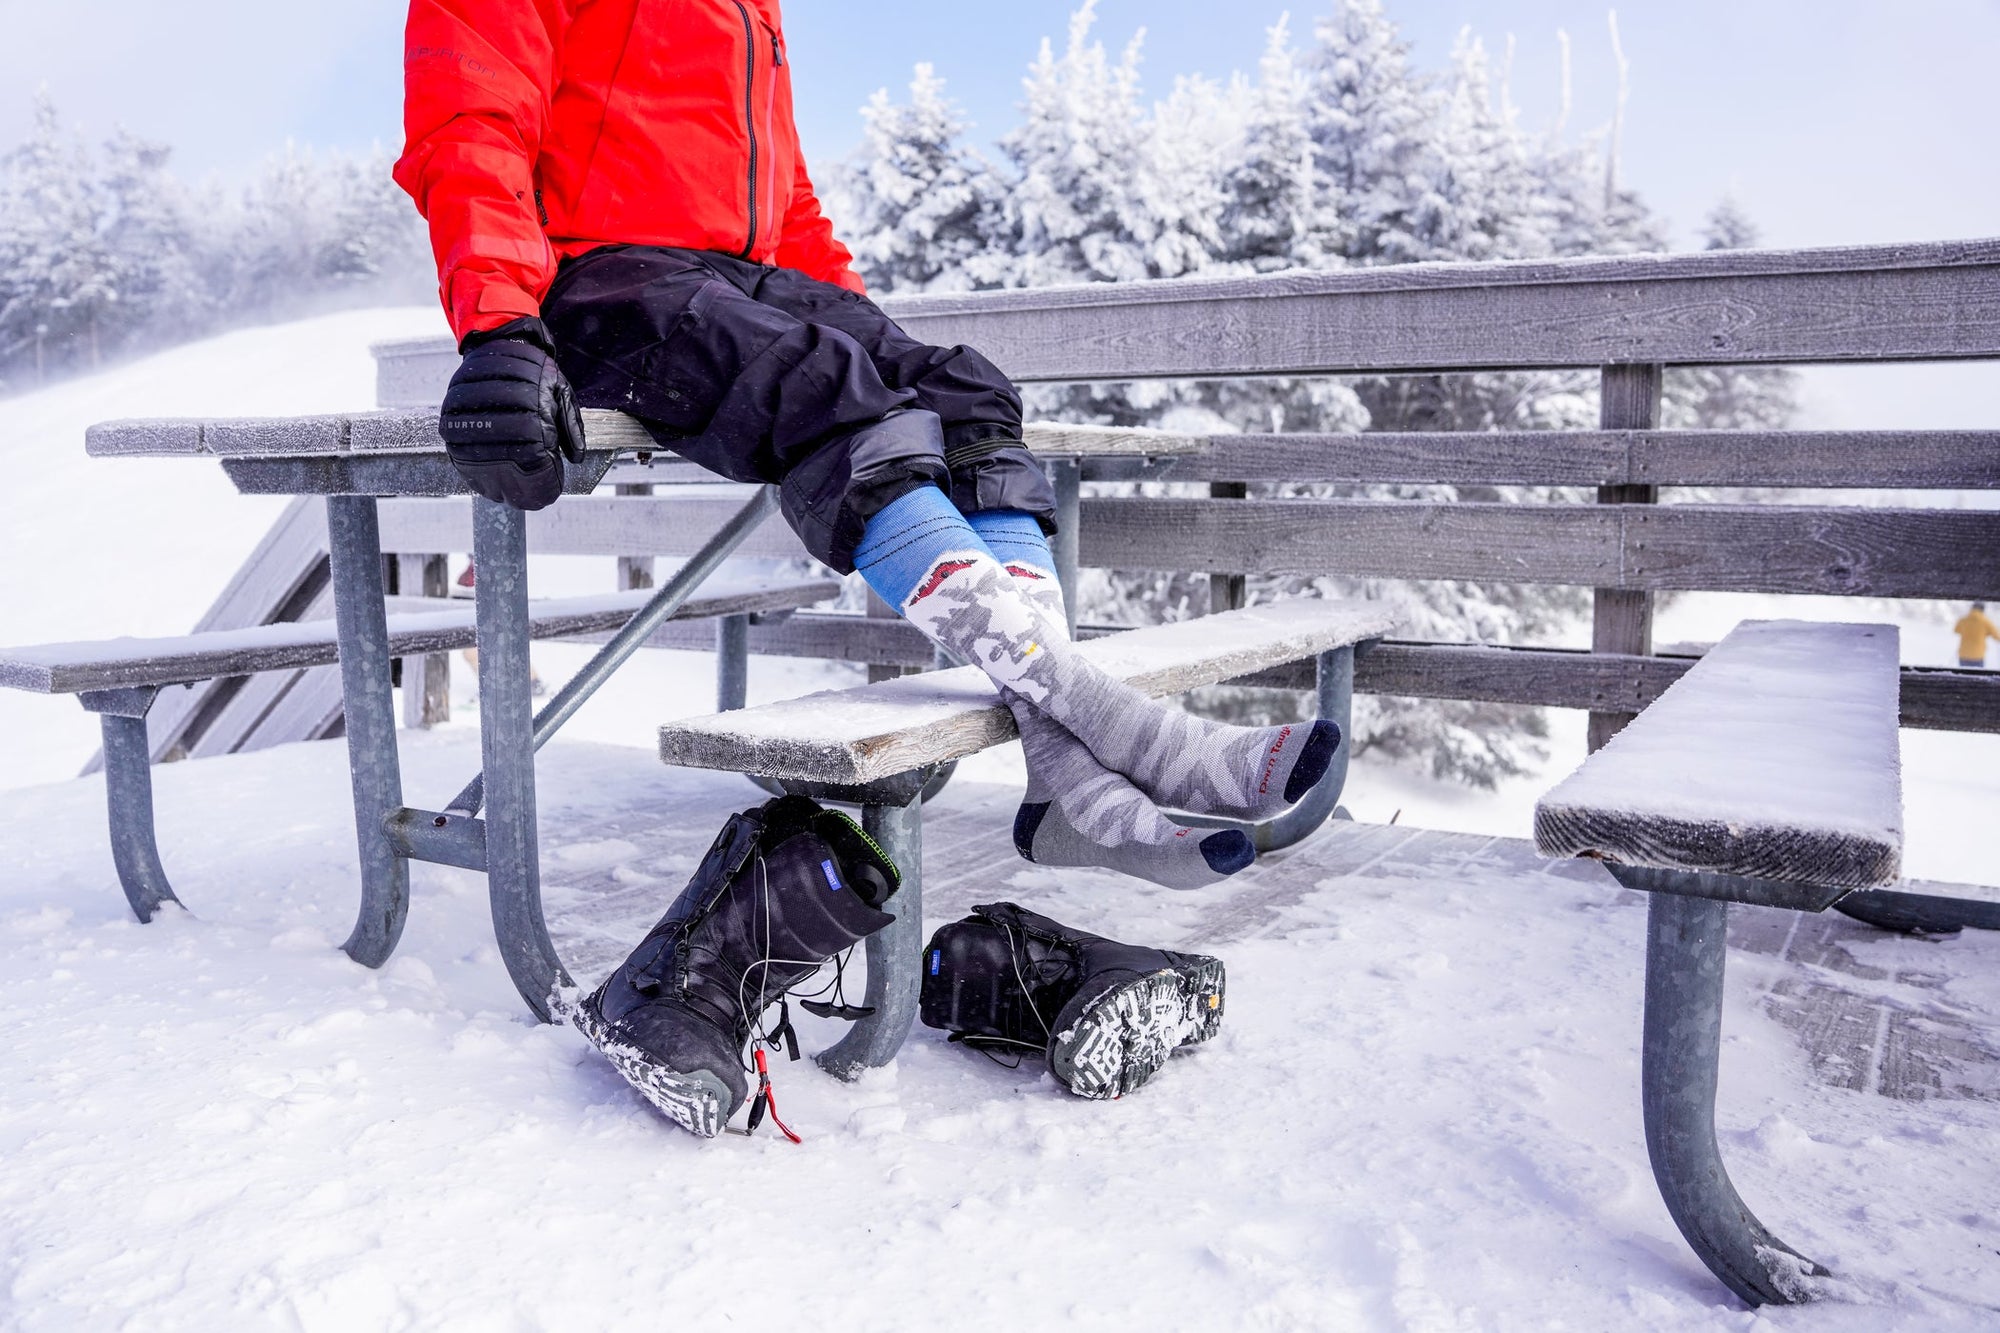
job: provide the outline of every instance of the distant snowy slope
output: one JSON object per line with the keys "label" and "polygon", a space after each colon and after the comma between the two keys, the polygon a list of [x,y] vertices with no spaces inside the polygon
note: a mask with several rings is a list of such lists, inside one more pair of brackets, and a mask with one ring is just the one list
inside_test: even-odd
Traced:
{"label": "distant snowy slope", "polygon": [[[84,456],[84,431],[93,423],[127,416],[284,415],[371,407],[374,400],[373,340],[444,332],[442,316],[430,308],[397,308],[348,312],[280,326],[244,330],[186,346],[105,372],[0,402],[0,645],[186,631],[204,611],[282,508],[282,499],[238,497],[216,465],[174,460],[91,460]],[[0,789],[73,777],[96,744],[96,724],[73,703],[36,698],[0,691]]]}

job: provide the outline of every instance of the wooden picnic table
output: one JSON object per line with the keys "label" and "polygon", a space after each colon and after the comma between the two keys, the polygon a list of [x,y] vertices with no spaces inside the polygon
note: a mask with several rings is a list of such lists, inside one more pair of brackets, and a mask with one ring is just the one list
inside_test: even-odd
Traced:
{"label": "wooden picnic table", "polygon": [[[178,457],[216,460],[243,494],[324,497],[350,772],[360,856],[361,907],[345,952],[370,967],[385,963],[399,940],[409,910],[408,862],[417,860],[483,871],[487,876],[494,926],[502,957],[526,1003],[547,1020],[557,988],[570,982],[549,937],[542,908],[533,754],[777,509],[777,488],[761,485],[537,715],[532,696],[527,558],[529,514],[471,496],[483,772],[440,810],[413,808],[403,798],[390,667],[394,655],[385,606],[379,498],[468,496],[437,435],[434,408],[275,419],[123,421],[91,427],[85,446],[92,457]],[[1029,426],[1027,444],[1052,463],[1066,530],[1055,546],[1060,571],[1074,579],[1078,471],[1073,462],[1084,456],[1170,457],[1200,451],[1202,440],[1157,432],[1065,426]],[[619,457],[668,453],[637,421],[618,412],[585,412],[587,451],[566,469],[565,495],[587,495],[603,481]],[[743,635],[724,638],[742,652]]]}

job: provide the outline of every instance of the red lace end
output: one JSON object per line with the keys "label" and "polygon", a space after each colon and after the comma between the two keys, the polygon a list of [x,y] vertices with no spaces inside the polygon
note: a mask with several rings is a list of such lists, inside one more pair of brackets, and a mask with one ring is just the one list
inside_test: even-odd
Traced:
{"label": "red lace end", "polygon": [[802,1145],[803,1139],[789,1128],[779,1116],[769,1075],[765,1049],[759,1045],[752,1053],[759,1077],[759,1087],[757,1096],[764,1101],[771,1120],[790,1142]]}

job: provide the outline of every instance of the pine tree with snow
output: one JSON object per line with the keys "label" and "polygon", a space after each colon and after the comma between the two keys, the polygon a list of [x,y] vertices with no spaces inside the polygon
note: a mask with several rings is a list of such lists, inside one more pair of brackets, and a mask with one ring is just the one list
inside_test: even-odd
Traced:
{"label": "pine tree with snow", "polygon": [[1314,204],[1314,149],[1308,122],[1309,87],[1292,44],[1288,13],[1269,29],[1256,84],[1238,94],[1247,105],[1242,134],[1219,183],[1223,203],[1218,219],[1218,258],[1224,263],[1260,273],[1298,267],[1305,258]]}
{"label": "pine tree with snow", "polygon": [[27,141],[0,161],[0,375],[36,382],[71,364],[96,364],[102,356],[110,319],[119,295],[119,275],[102,233],[104,206],[90,150],[64,128],[45,91],[36,99],[33,129]]}
{"label": "pine tree with snow", "polygon": [[886,89],[877,92],[863,109],[864,143],[837,178],[834,201],[843,234],[851,238],[858,271],[875,293],[973,289],[1001,285],[1005,263],[993,250],[1002,226],[1003,189],[991,164],[962,142],[967,125],[930,63],[917,64],[906,103],[892,103]]}
{"label": "pine tree with snow", "polygon": [[1468,28],[1460,32],[1451,56],[1452,75],[1437,105],[1437,125],[1416,155],[1415,174],[1420,183],[1410,225],[1415,253],[1425,258],[1471,261],[1538,257],[1548,252],[1548,240],[1526,145],[1507,108],[1495,108],[1486,49]]}
{"label": "pine tree with snow", "polygon": [[1320,195],[1310,232],[1309,255],[1339,258],[1354,264],[1396,263],[1431,257],[1416,234],[1422,164],[1436,120],[1434,97],[1424,81],[1410,69],[1407,50],[1378,0],[1336,0],[1332,14],[1320,21],[1306,65],[1309,88],[1308,128],[1313,144],[1313,167]]}
{"label": "pine tree with snow", "polygon": [[316,273],[336,289],[362,293],[378,299],[420,299],[432,286],[428,231],[408,195],[393,181],[391,157],[378,148],[365,157],[334,156],[325,167],[328,193],[333,197],[329,233],[315,266]]}
{"label": "pine tree with snow", "polygon": [[185,193],[167,170],[170,148],[120,130],[104,148],[103,187],[110,213],[104,236],[121,277],[121,343],[127,346],[186,337],[208,328],[214,316],[213,296],[199,265],[199,246]]}
{"label": "pine tree with snow", "polygon": [[1144,31],[1137,33],[1114,65],[1101,41],[1091,40],[1097,0],[1086,0],[1070,19],[1067,45],[1059,58],[1046,40],[1025,81],[1024,123],[1000,141],[1015,174],[1007,198],[1007,245],[1013,260],[1008,285],[1040,286],[1071,282],[1118,281],[1183,276],[1207,265],[1217,208],[1212,179],[1178,169],[1184,161],[1152,139],[1152,124],[1141,105],[1139,67]]}

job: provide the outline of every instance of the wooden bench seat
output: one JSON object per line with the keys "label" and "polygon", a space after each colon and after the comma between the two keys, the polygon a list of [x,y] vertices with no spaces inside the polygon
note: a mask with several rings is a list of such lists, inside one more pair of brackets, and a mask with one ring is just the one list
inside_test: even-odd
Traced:
{"label": "wooden bench seat", "polygon": [[[967,667],[809,695],[741,711],[684,719],[659,729],[660,757],[669,764],[762,774],[774,778],[859,785],[954,760],[1011,740],[1016,734],[1012,718],[983,672]],[[1079,644],[1078,650],[1105,670],[1153,696],[1171,695],[1381,637],[1394,627],[1395,615],[1381,604],[1294,600],[1124,633]]]}
{"label": "wooden bench seat", "polygon": [[1900,874],[1902,838],[1899,748],[1899,643],[1893,625],[1746,622],[1702,658],[1632,723],[1538,803],[1535,814],[1536,845],[1547,856],[1590,856],[1628,866],[1807,883],[1839,890],[1892,884]]}
{"label": "wooden bench seat", "polygon": [[[168,684],[332,664],[339,659],[334,621],[318,620],[161,638],[130,638],[0,649],[0,686],[47,694],[64,694]],[[673,614],[676,621],[794,610],[838,596],[842,584],[831,578],[718,581],[695,593]],[[653,595],[650,588],[596,596],[539,600],[531,605],[530,633],[540,640],[598,635],[621,628]],[[392,657],[412,657],[476,646],[474,611],[469,600],[444,610],[394,613],[388,619]]]}
{"label": "wooden bench seat", "polygon": [[[108,820],[118,877],[136,917],[148,922],[165,903],[178,901],[161,863],[155,838],[148,715],[162,687],[225,677],[242,677],[325,666],[341,659],[335,621],[319,620],[210,631],[167,639],[130,639],[0,649],[0,685],[46,694],[72,694],[101,720]],[[707,619],[742,625],[758,613],[786,612],[836,596],[842,585],[832,578],[729,580],[694,592],[671,613],[672,620]],[[534,638],[564,638],[598,634],[623,628],[659,594],[650,589],[600,596],[549,600],[530,606],[528,628]],[[445,652],[477,643],[474,605],[466,601],[441,610],[401,611],[387,616],[387,653],[381,658],[385,687],[389,659]]]}

